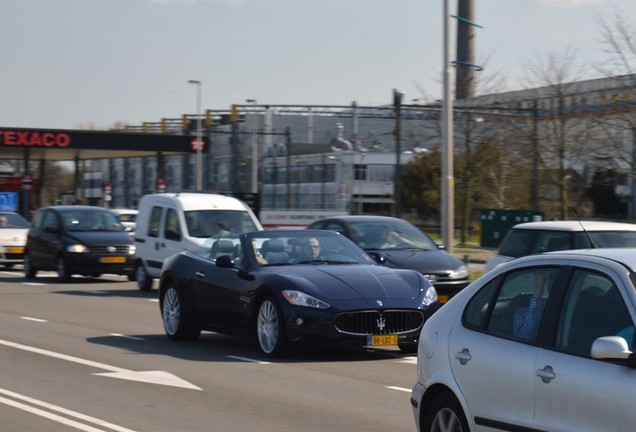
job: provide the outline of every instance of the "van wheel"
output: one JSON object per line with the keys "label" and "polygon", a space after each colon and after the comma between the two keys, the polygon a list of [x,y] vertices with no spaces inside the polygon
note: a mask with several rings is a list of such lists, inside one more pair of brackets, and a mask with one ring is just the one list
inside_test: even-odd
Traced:
{"label": "van wheel", "polygon": [[138,286],[141,291],[151,291],[153,283],[153,279],[147,272],[144,267],[142,263],[138,263],[135,270],[135,278],[137,282]]}
{"label": "van wheel", "polygon": [[37,270],[33,265],[33,264],[31,256],[27,253],[24,257],[23,267],[26,278],[31,279],[35,278],[37,271]]}
{"label": "van wheel", "polygon": [[63,256],[58,256],[57,261],[57,267],[56,267],[58,274],[58,279],[63,282],[67,282],[71,280],[71,275],[68,270],[68,267]]}

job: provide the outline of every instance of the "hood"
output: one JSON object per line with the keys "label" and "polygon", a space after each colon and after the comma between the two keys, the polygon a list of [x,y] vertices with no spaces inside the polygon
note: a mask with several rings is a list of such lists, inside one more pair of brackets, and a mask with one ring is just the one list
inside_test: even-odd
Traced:
{"label": "hood", "polygon": [[91,246],[124,245],[131,245],[132,241],[129,235],[124,231],[73,231],[65,233],[67,238],[90,247]]}
{"label": "hood", "polygon": [[402,272],[380,266],[372,265],[305,265],[285,267],[284,277],[298,286],[306,289],[308,293],[314,294],[327,301],[339,300],[378,299],[411,300],[421,296],[423,289],[428,288],[417,273],[411,272]]}
{"label": "hood", "polygon": [[447,274],[452,271],[454,271],[464,263],[454,256],[443,250],[402,249],[404,250],[378,250],[376,251],[382,253],[388,257],[389,261],[386,266],[394,268],[412,269],[424,274]]}
{"label": "hood", "polygon": [[0,231],[0,242],[4,243],[11,242],[11,243],[15,242],[21,244],[26,244],[27,235],[29,230],[28,228],[2,228]]}

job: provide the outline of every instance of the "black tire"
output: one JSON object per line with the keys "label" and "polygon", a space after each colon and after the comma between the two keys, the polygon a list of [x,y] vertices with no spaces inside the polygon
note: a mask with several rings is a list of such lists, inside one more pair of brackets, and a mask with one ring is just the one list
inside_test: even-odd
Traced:
{"label": "black tire", "polygon": [[135,281],[136,279],[135,273],[131,273],[126,275],[129,282],[130,281]]}
{"label": "black tire", "polygon": [[153,278],[149,275],[145,269],[144,265],[140,262],[136,265],[134,278],[137,282],[138,286],[141,291],[151,291],[153,284]]}
{"label": "black tire", "polygon": [[186,341],[197,339],[202,330],[194,323],[193,314],[189,312],[184,302],[182,294],[172,282],[169,282],[163,292],[160,304],[164,329],[168,337],[173,340]]}
{"label": "black tire", "polygon": [[450,391],[443,391],[434,397],[434,399],[428,409],[423,415],[421,426],[421,431],[434,432],[469,432],[468,424],[464,413],[459,402]]}
{"label": "black tire", "polygon": [[62,257],[61,255],[57,257],[56,265],[56,269],[58,273],[58,279],[62,282],[67,282],[71,280],[71,274],[69,273],[67,264],[63,256]]}
{"label": "black tire", "polygon": [[262,299],[258,306],[258,310],[256,320],[256,334],[259,347],[263,354],[269,357],[279,357],[287,350],[287,338],[283,314],[281,309],[276,300],[269,296]]}
{"label": "black tire", "polygon": [[29,279],[32,279],[36,277],[37,269],[33,266],[33,262],[32,259],[28,253],[24,256],[23,268],[24,268],[25,277]]}

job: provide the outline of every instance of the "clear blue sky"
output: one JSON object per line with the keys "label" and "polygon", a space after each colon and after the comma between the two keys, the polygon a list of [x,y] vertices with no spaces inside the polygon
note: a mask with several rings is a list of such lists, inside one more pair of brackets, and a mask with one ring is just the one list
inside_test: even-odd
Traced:
{"label": "clear blue sky", "polygon": [[[423,90],[430,99],[441,98],[442,44],[442,0],[5,0],[0,3],[1,74],[0,85],[0,126],[53,128],[110,127],[117,122],[139,124],[196,112],[196,89],[187,80],[202,80],[202,108],[227,109],[232,104],[255,98],[260,104],[344,105],[356,101],[363,105],[390,104],[393,87],[405,92],[405,102],[422,96]],[[592,64],[603,58],[598,40],[600,30],[595,17],[610,19],[617,8],[634,23],[636,19],[636,0],[475,0],[475,21],[484,28],[477,30],[477,58],[489,58],[486,73],[499,72],[507,76],[507,90],[521,88],[522,63],[570,47],[577,50],[579,62]],[[451,0],[451,13],[456,14],[456,0]]]}

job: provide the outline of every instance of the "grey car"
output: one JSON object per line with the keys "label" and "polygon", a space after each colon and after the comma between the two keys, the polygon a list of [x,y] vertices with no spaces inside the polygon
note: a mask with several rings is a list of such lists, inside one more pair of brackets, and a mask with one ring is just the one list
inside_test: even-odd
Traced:
{"label": "grey car", "polygon": [[418,378],[410,396],[418,431],[455,431],[525,430],[574,432],[631,430],[636,422],[636,412],[633,408],[636,383],[636,357],[633,352],[636,316],[636,255],[632,249],[616,248],[553,252],[523,257],[501,265],[474,282],[452,299],[426,322],[421,332],[418,350]]}

